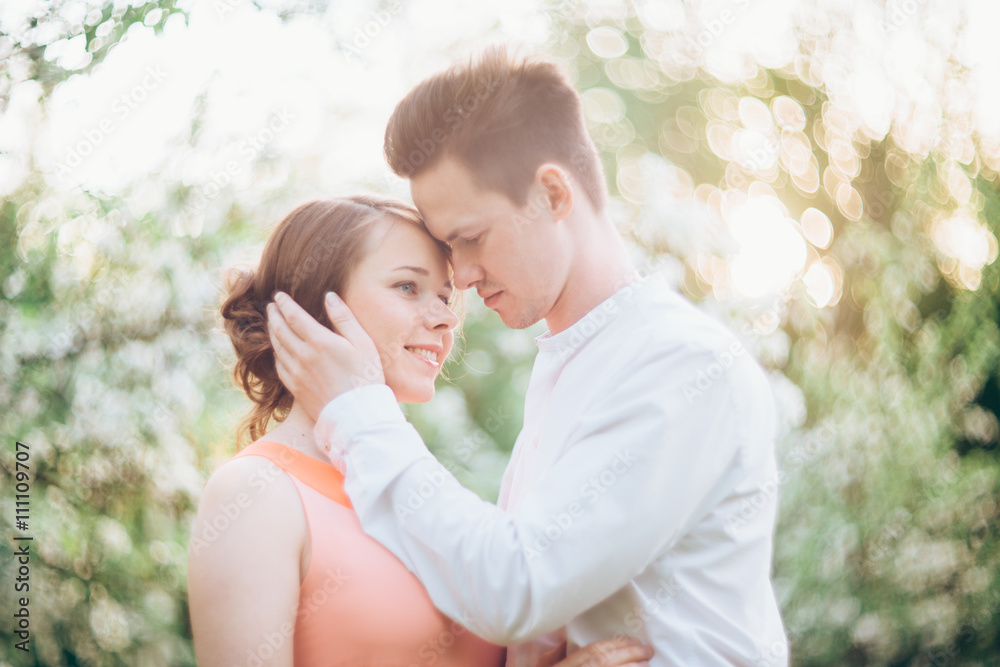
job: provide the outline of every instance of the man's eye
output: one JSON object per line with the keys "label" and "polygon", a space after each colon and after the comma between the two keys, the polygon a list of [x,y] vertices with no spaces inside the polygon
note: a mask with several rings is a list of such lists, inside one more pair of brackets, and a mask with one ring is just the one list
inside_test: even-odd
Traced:
{"label": "man's eye", "polygon": [[450,299],[450,297],[441,295],[443,296],[440,296],[441,300],[443,301],[445,305],[449,305]]}
{"label": "man's eye", "polygon": [[465,240],[466,244],[471,245],[476,245],[479,241],[483,234],[479,234],[471,238]]}

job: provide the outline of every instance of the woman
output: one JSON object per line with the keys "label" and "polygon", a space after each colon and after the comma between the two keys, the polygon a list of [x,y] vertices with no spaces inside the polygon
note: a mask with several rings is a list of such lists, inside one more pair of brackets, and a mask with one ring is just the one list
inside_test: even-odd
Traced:
{"label": "woman", "polygon": [[[196,656],[200,665],[346,665],[484,667],[503,664],[506,650],[483,641],[436,610],[422,585],[395,556],[363,532],[343,487],[343,478],[313,442],[313,423],[278,379],[266,327],[265,308],[278,290],[288,293],[317,320],[330,327],[322,299],[328,290],[340,294],[379,349],[386,383],[400,402],[426,402],[434,396],[434,381],[452,346],[459,321],[453,309],[458,297],[450,283],[449,248],[426,233],[416,209],[403,203],[371,195],[305,203],[281,221],[270,236],[256,271],[234,271],[227,280],[221,316],[237,355],[234,377],[254,404],[239,428],[238,441],[254,441],[214,473],[206,485],[193,531],[188,564],[189,603]],[[652,653],[635,642],[609,640],[588,645],[558,664],[583,665],[589,657],[603,656],[603,665],[639,664]],[[550,666],[563,656],[554,653],[543,662]]]}

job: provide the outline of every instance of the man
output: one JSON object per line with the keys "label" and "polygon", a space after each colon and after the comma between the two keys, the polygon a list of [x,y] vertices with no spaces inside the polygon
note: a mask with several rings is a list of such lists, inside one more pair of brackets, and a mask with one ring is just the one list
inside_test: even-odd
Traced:
{"label": "man", "polygon": [[632,635],[653,646],[652,665],[787,665],[787,643],[770,579],[776,500],[776,479],[773,402],[765,374],[727,330],[671,290],[659,274],[643,278],[631,264],[622,240],[604,212],[608,193],[596,150],[586,130],[579,96],[555,64],[528,59],[513,59],[501,47],[422,82],[399,103],[386,129],[385,154],[393,171],[410,179],[411,195],[432,235],[452,246],[455,287],[475,288],[508,327],[525,328],[544,318],[550,330],[535,339],[539,349],[527,390],[523,425],[502,482],[498,508],[460,486],[427,449],[381,380],[374,346],[341,301],[327,307],[337,333],[319,325],[282,294],[267,308],[280,378],[317,421],[316,440],[346,472],[346,488],[365,531],[395,553],[424,584],[437,608],[488,640],[509,646],[508,665],[531,665],[565,635],[571,649],[608,636]]}

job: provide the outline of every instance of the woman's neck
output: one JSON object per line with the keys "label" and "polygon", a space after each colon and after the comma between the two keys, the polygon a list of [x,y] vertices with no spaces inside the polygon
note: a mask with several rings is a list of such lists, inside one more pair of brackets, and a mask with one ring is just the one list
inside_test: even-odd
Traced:
{"label": "woman's neck", "polygon": [[329,463],[328,457],[317,447],[313,433],[316,424],[297,403],[294,403],[287,417],[275,428],[266,434],[262,439],[278,442],[289,446],[301,452],[325,463]]}

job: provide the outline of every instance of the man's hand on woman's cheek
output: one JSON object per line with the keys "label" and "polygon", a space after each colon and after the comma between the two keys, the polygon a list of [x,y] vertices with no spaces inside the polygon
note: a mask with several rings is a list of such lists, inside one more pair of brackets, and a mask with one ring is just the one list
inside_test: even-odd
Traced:
{"label": "man's hand on woman's cheek", "polygon": [[279,378],[312,419],[317,419],[324,406],[338,396],[358,386],[384,383],[384,374],[375,344],[359,324],[351,311],[341,299],[330,292],[325,301],[328,317],[336,330],[332,331],[318,322],[285,293],[279,291],[275,296],[275,301],[267,306],[269,336],[275,353],[276,368]]}

